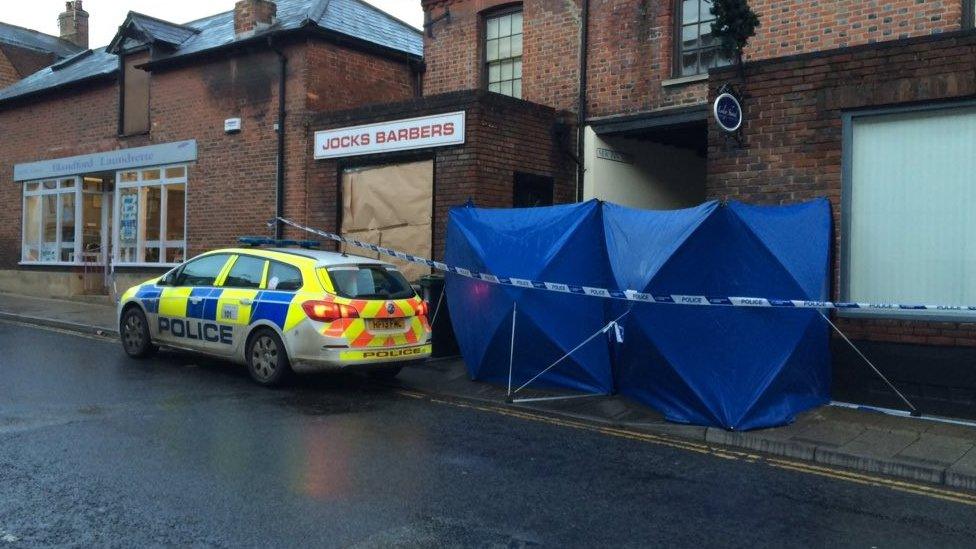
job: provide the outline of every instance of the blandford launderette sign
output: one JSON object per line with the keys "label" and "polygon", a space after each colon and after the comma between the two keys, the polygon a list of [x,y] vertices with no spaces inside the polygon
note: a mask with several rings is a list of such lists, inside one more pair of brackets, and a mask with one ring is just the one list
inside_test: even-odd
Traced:
{"label": "blandford launderette sign", "polygon": [[138,167],[143,167],[193,161],[197,160],[197,144],[195,140],[182,141],[141,147],[130,148],[98,153],[18,164],[14,165],[14,181],[21,181],[42,179],[107,171],[112,171]]}

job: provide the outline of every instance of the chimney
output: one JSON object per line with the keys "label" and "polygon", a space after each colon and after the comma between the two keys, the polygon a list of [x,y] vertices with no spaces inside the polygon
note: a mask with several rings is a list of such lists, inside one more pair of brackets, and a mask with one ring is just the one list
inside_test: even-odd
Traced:
{"label": "chimney", "polygon": [[236,2],[234,10],[234,23],[235,35],[239,38],[245,36],[252,35],[256,32],[273,24],[275,20],[276,12],[276,3],[266,0],[240,0]]}
{"label": "chimney", "polygon": [[89,14],[82,7],[82,0],[68,0],[66,4],[65,12],[61,13],[58,18],[61,38],[71,42],[84,49],[89,49],[89,28],[88,24]]}

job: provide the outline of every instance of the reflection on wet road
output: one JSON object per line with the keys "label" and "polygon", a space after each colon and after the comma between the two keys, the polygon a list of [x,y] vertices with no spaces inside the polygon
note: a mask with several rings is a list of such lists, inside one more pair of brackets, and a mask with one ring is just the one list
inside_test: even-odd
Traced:
{"label": "reflection on wet road", "polygon": [[967,546],[976,538],[976,507],[711,456],[578,429],[411,398],[351,375],[304,379],[295,387],[272,391],[253,386],[241,368],[172,352],[145,363],[126,359],[115,343],[0,323],[0,546],[189,544],[223,546],[479,546],[483,547],[647,545],[742,545]]}

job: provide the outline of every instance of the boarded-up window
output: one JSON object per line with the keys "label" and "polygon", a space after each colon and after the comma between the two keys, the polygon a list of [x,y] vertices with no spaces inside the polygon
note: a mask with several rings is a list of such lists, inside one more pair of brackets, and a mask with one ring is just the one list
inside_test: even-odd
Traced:
{"label": "boarded-up window", "polygon": [[124,69],[122,99],[123,103],[122,114],[122,134],[127,135],[145,133],[149,131],[149,73],[135,66],[145,62],[143,56],[132,58],[126,58],[124,62]]}
{"label": "boarded-up window", "polygon": [[[424,257],[432,257],[433,161],[424,161],[344,170],[342,176],[342,193],[343,209],[341,233],[346,236]],[[408,264],[385,256],[380,259],[396,263],[403,271],[409,281],[430,273],[429,268],[416,264]],[[377,254],[358,248],[346,248],[349,253],[376,258]]]}

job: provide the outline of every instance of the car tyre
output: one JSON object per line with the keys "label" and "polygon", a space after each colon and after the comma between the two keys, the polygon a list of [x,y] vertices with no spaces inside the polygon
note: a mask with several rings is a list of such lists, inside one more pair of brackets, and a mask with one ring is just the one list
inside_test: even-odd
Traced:
{"label": "car tyre", "polygon": [[158,351],[158,347],[152,343],[148,322],[142,310],[137,307],[130,307],[123,314],[120,324],[120,337],[124,351],[131,357],[141,359],[150,357]]}
{"label": "car tyre", "polygon": [[255,382],[263,386],[271,387],[281,385],[290,377],[291,371],[289,359],[284,345],[280,337],[273,330],[266,328],[260,328],[252,332],[246,347],[246,362],[249,374]]}

